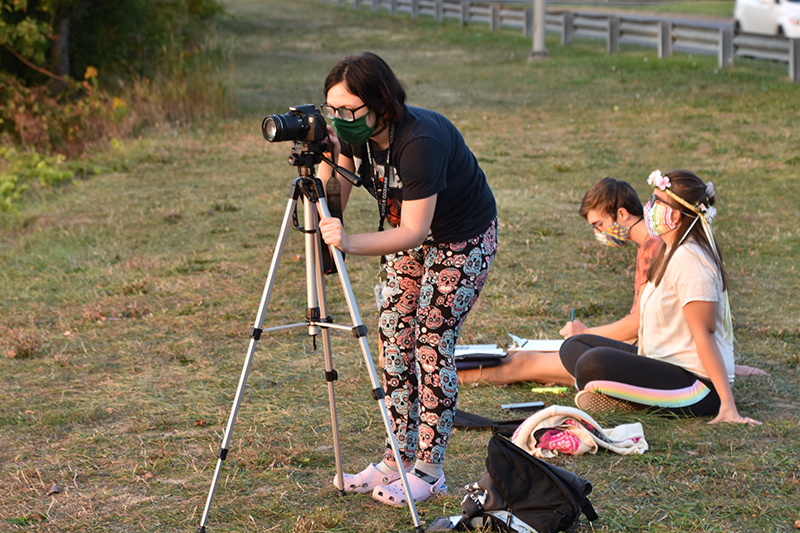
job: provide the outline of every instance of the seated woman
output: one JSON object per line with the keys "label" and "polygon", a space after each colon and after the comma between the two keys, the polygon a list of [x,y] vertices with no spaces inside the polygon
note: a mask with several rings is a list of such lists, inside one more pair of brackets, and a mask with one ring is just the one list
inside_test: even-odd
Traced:
{"label": "seated woman", "polygon": [[560,350],[561,361],[574,378],[580,391],[576,396],[576,404],[583,410],[601,410],[615,407],[633,409],[656,407],[684,416],[716,416],[710,422],[733,422],[758,424],[757,420],[739,415],[733,396],[731,385],[734,378],[733,329],[728,301],[727,275],[710,225],[716,212],[714,188],[689,171],[677,170],[664,175],[659,171],[652,172],[647,182],[655,188],[651,199],[644,208],[646,224],[649,234],[661,236],[663,242],[647,274],[648,282],[641,295],[637,346],[594,335],[577,335],[566,340]]}

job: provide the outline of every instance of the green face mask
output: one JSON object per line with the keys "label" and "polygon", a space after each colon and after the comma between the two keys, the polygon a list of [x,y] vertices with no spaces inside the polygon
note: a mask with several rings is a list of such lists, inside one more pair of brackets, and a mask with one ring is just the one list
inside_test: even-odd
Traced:
{"label": "green face mask", "polygon": [[346,143],[354,146],[358,146],[366,143],[373,133],[376,128],[367,126],[366,118],[368,114],[349,122],[337,117],[332,119],[334,129],[338,137]]}

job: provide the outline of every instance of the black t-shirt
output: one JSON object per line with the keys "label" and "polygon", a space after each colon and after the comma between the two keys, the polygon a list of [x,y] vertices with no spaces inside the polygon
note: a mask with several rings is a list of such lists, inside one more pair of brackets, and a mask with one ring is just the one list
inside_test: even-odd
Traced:
{"label": "black t-shirt", "polygon": [[[463,241],[476,236],[485,231],[496,215],[495,199],[475,156],[466,145],[460,132],[447,118],[433,111],[407,106],[405,115],[396,125],[392,144],[388,150],[377,151],[371,146],[372,156],[377,162],[375,176],[367,152],[366,145],[354,146],[341,142],[341,153],[354,161],[356,173],[369,193],[382,203],[384,176],[390,176],[387,194],[386,219],[391,226],[399,226],[402,201],[422,199],[438,194],[429,240],[438,244]],[[389,153],[391,169],[386,166],[387,151]]]}

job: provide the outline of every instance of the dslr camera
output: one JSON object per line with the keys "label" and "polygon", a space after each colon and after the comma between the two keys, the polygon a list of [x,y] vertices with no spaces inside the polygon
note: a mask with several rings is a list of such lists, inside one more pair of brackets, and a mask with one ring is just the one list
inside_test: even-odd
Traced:
{"label": "dslr camera", "polygon": [[310,143],[324,141],[328,135],[325,119],[312,103],[290,107],[288,112],[284,114],[267,116],[262,123],[262,132],[266,140],[270,142],[291,141],[302,143]]}
{"label": "dslr camera", "polygon": [[360,186],[361,182],[360,178],[323,154],[333,149],[327,141],[328,137],[327,125],[322,113],[310,104],[289,107],[289,112],[283,114],[267,116],[262,123],[262,132],[266,140],[270,142],[293,141],[294,145],[289,160],[289,164],[296,167],[311,168],[323,160],[330,165],[343,177],[356,186]]}

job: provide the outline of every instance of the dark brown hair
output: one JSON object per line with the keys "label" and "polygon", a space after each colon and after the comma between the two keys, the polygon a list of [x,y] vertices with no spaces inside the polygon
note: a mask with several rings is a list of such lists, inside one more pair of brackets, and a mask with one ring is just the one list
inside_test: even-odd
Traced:
{"label": "dark brown hair", "polygon": [[579,214],[586,219],[590,210],[594,210],[607,215],[612,215],[616,221],[618,208],[624,208],[633,216],[643,217],[643,207],[638,195],[629,183],[609,177],[605,177],[593,185],[584,195],[579,210]]}
{"label": "dark brown hair", "polygon": [[341,82],[345,82],[349,91],[360,98],[370,110],[387,123],[396,123],[403,117],[405,110],[406,93],[403,85],[386,62],[374,53],[365,52],[358,55],[348,57],[340,61],[331,71],[325,81],[324,92],[326,97],[331,88]]}
{"label": "dark brown hair", "polygon": [[[667,266],[678,247],[691,239],[706,251],[711,260],[717,265],[723,284],[723,290],[727,290],[728,284],[728,277],[722,261],[722,253],[715,240],[716,256],[702,226],[702,221],[695,221],[699,214],[667,196],[666,203],[683,214],[676,230],[680,243],[668,250],[666,245],[663,241],[647,273],[647,279],[657,286],[662,279]],[[695,174],[687,170],[674,170],[665,174],[671,183],[670,191],[691,205],[704,204],[707,208],[713,206],[715,202],[715,195],[707,193],[706,184]]]}

